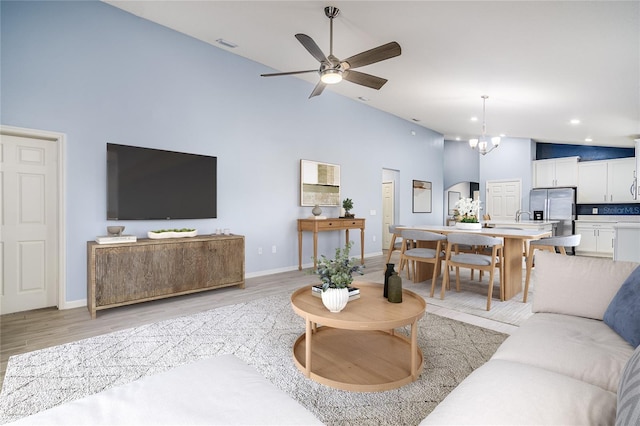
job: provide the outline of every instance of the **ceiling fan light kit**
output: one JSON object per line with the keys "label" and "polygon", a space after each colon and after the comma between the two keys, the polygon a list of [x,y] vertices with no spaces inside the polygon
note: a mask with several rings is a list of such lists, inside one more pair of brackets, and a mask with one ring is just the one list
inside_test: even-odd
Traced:
{"label": "ceiling fan light kit", "polygon": [[483,106],[482,129],[482,135],[480,139],[476,138],[469,139],[469,145],[473,150],[477,147],[480,154],[485,155],[499,147],[501,139],[500,137],[492,137],[490,140],[492,145],[490,149],[487,147],[489,147],[486,135],[486,123],[485,118],[486,112],[486,101],[488,98],[487,94],[480,97],[483,99]]}
{"label": "ceiling fan light kit", "polygon": [[396,42],[391,42],[352,56],[342,61],[333,55],[333,20],[339,13],[339,8],[329,6],[324,8],[325,16],[330,19],[330,47],[329,56],[325,55],[312,38],[304,34],[295,34],[296,38],[314,58],[320,62],[320,67],[316,70],[307,70],[275,73],[261,74],[262,77],[267,77],[289,75],[317,72],[320,76],[320,80],[315,87],[309,98],[320,95],[326,85],[340,83],[343,79],[353,83],[378,90],[386,83],[387,79],[352,70],[354,69],[392,58],[401,54],[401,46]]}

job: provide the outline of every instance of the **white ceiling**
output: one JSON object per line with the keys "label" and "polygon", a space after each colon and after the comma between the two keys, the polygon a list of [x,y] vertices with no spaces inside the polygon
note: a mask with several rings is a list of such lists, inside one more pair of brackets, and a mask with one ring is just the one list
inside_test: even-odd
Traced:
{"label": "white ceiling", "polygon": [[[363,72],[386,78],[390,81],[378,91],[344,81],[326,89],[354,99],[367,98],[368,105],[442,133],[446,139],[466,139],[481,134],[482,95],[488,95],[486,111],[487,134],[529,138],[539,141],[606,146],[632,147],[634,138],[640,137],[640,1],[287,1],[161,1],[155,0],[111,1],[107,3],[265,65],[264,73],[316,69],[319,64],[294,37],[297,32],[309,35],[328,56],[329,52],[329,19],[324,16],[324,6],[337,6],[341,12],[334,21],[334,54],[341,59],[391,41],[396,41],[403,47],[401,56],[357,69]],[[265,86],[274,78],[302,78],[310,82],[309,94],[319,78],[316,74],[264,78]],[[222,46],[215,41],[221,38],[237,44],[233,50]],[[571,119],[580,119],[580,125],[569,124]],[[472,123],[471,116],[480,120]]]}

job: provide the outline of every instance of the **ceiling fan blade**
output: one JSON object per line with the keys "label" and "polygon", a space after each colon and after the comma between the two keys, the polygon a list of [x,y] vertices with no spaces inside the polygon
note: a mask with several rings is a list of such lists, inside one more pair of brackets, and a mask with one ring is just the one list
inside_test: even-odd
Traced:
{"label": "ceiling fan blade", "polygon": [[372,88],[378,90],[389,80],[383,78],[360,72],[351,70],[345,70],[342,75],[344,79],[350,82]]}
{"label": "ceiling fan blade", "polygon": [[392,58],[401,54],[401,46],[396,42],[391,42],[377,47],[355,55],[348,58],[342,61],[348,63],[348,68],[355,68],[364,66]]}
{"label": "ceiling fan blade", "polygon": [[275,73],[261,74],[262,78],[263,77],[282,76],[287,75],[301,74],[304,73],[318,72],[317,68],[316,70],[309,70],[299,71],[285,72]]}
{"label": "ceiling fan blade", "polygon": [[312,92],[309,97],[309,99],[315,96],[316,96],[320,95],[323,91],[326,85],[326,84],[321,81],[319,81]]}
{"label": "ceiling fan blade", "polygon": [[312,38],[304,34],[299,33],[295,35],[298,40],[307,50],[310,54],[320,62],[328,63],[329,62],[326,56],[318,46]]}

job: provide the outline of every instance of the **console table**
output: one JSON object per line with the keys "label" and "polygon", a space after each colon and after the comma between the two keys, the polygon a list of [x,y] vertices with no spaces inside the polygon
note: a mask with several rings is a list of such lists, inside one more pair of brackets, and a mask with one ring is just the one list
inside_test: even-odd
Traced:
{"label": "console table", "polygon": [[239,235],[215,235],[186,238],[164,239],[141,239],[134,243],[100,244],[90,240],[87,244],[87,260],[88,308],[92,318],[96,318],[96,311],[104,309],[229,286],[245,287],[245,266],[244,237]]}
{"label": "console table", "polygon": [[302,270],[302,240],[303,232],[313,232],[314,264],[314,269],[317,269],[317,244],[318,232],[328,231],[345,230],[346,234],[346,242],[348,245],[349,239],[349,229],[360,229],[361,239],[361,264],[364,264],[364,242],[365,218],[332,218],[330,219],[298,219],[298,235],[299,257],[299,270]]}

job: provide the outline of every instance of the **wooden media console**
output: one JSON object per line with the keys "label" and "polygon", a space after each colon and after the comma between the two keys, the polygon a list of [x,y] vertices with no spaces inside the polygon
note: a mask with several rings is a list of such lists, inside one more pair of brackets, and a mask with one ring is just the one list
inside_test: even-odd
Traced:
{"label": "wooden media console", "polygon": [[134,243],[100,244],[90,240],[87,244],[87,261],[88,309],[92,318],[96,318],[96,311],[125,305],[231,286],[245,287],[245,261],[244,236],[234,235],[213,235],[188,238],[164,239],[141,239]]}

